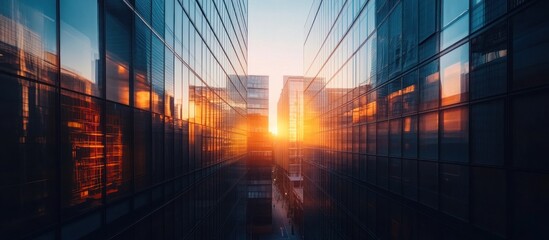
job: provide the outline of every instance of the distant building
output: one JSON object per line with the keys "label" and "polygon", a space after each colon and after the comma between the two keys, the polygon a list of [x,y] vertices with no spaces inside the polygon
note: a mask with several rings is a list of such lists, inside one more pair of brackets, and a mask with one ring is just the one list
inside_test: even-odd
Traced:
{"label": "distant building", "polygon": [[268,129],[269,125],[269,76],[249,75],[247,79],[247,96],[248,146],[247,168],[248,168],[247,184],[248,192],[247,209],[248,235],[255,239],[256,236],[267,233],[271,233],[272,229],[272,181],[273,151],[271,134]]}
{"label": "distant building", "polygon": [[[293,219],[301,219],[302,206],[303,200],[303,192],[302,183],[303,179],[302,172],[302,153],[304,114],[303,103],[303,92],[304,78],[301,76],[283,76],[284,83],[277,106],[277,124],[278,132],[275,143],[276,182],[282,195],[286,195],[290,204],[290,214],[294,216]],[[302,221],[296,221],[297,225]]]}

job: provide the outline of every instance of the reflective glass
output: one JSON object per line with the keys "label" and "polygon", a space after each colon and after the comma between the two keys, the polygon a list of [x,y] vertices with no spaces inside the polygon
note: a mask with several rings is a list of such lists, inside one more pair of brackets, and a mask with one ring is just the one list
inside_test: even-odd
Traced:
{"label": "reflective glass", "polygon": [[467,166],[448,164],[440,164],[440,209],[444,212],[467,221],[469,217],[469,167]]}
{"label": "reflective glass", "polygon": [[164,82],[164,45],[162,41],[154,35],[152,37],[151,67],[152,65],[151,74],[152,81],[151,102],[151,111],[162,114],[165,110],[164,93],[165,89]]}
{"label": "reflective glass", "polygon": [[56,83],[57,71],[57,51],[56,20],[56,0],[50,0],[36,1],[34,0],[4,0],[0,12],[0,70],[26,77],[35,79],[52,84]]}
{"label": "reflective glass", "polygon": [[505,126],[504,121],[505,117],[504,110],[504,103],[501,99],[500,101],[495,101],[472,105],[471,110],[471,135],[470,139],[471,145],[471,159],[473,163],[478,164],[499,165],[503,165],[504,161],[504,146],[505,142],[504,133]]}
{"label": "reflective glass", "polygon": [[134,78],[134,106],[139,109],[150,110],[150,98],[151,76],[151,32],[143,22],[139,18],[135,18],[135,27],[133,56]]}
{"label": "reflective glass", "polygon": [[460,18],[455,22],[454,22],[446,28],[441,32],[441,49],[444,49],[450,46],[468,35],[469,31],[469,20],[468,15],[467,15]]}
{"label": "reflective glass", "polygon": [[376,154],[382,156],[386,156],[388,155],[388,151],[389,137],[388,138],[389,130],[389,125],[387,121],[383,122],[381,122],[377,123],[377,150]]}
{"label": "reflective glass", "polygon": [[142,190],[150,186],[151,180],[151,175],[150,171],[151,167],[151,116],[149,112],[139,110],[135,109],[133,114],[134,116],[133,143],[134,159],[134,182],[136,191]]}
{"label": "reflective glass", "polygon": [[469,45],[465,44],[460,47],[441,57],[440,62],[441,78],[440,76],[441,94],[441,105],[443,106],[457,103],[465,101],[468,99],[468,85],[469,63]]}
{"label": "reflective glass", "polygon": [[129,84],[130,74],[131,50],[131,27],[132,23],[131,12],[127,6],[121,1],[105,1],[105,26],[106,70],[106,98],[109,100],[129,105]]}
{"label": "reflective glass", "polygon": [[[60,29],[60,50],[61,72],[61,87],[82,93],[95,96],[101,96],[101,90],[103,86],[99,73],[100,67],[98,15],[98,6],[97,1],[86,1],[60,0],[60,16],[61,20]],[[86,12],[81,10],[86,8]]]}
{"label": "reflective glass", "polygon": [[63,183],[61,187],[61,203],[63,210],[63,216],[68,218],[88,211],[102,204],[102,193],[104,185],[102,178],[105,173],[103,135],[101,124],[102,102],[92,97],[66,91],[63,91],[61,98],[61,140],[61,182]]}
{"label": "reflective glass", "polygon": [[507,178],[505,170],[499,169],[477,167],[473,167],[471,170],[471,188],[470,192],[471,196],[471,222],[475,225],[481,228],[497,234],[501,236],[505,236],[507,223]]}
{"label": "reflective glass", "polygon": [[389,156],[398,157],[400,157],[401,153],[401,145],[402,140],[401,139],[402,123],[401,119],[390,120],[389,141]]}
{"label": "reflective glass", "polygon": [[418,80],[418,71],[413,71],[403,77],[402,82],[402,88],[401,93],[402,97],[402,113],[407,114],[417,112],[418,106],[418,92],[419,90],[417,82]]}
{"label": "reflective glass", "polygon": [[403,3],[402,42],[402,52],[403,70],[407,69],[417,63],[418,53],[418,18],[418,0],[404,0]]}
{"label": "reflective glass", "polygon": [[441,126],[440,143],[440,157],[441,161],[454,161],[467,163],[469,155],[469,113],[467,107],[459,107],[442,111],[440,115]]}
{"label": "reflective glass", "polygon": [[400,72],[402,65],[402,34],[403,30],[402,27],[403,23],[402,14],[402,4],[399,3],[393,10],[389,18],[389,48],[388,52],[389,70],[389,77],[393,77]]}
{"label": "reflective glass", "polygon": [[471,30],[474,31],[478,29],[496,19],[507,11],[507,0],[474,0],[470,2],[472,5]]}
{"label": "reflective glass", "polygon": [[402,126],[402,133],[403,143],[402,149],[403,157],[412,158],[417,158],[418,136],[418,125],[417,116],[410,116],[412,117],[407,117],[403,119]]}
{"label": "reflective glass", "polygon": [[439,98],[440,94],[439,92],[440,84],[440,80],[438,60],[437,62],[436,60],[419,69],[419,73],[420,95],[420,110],[425,110],[434,108],[438,107],[439,103]]}
{"label": "reflective glass", "polygon": [[420,0],[419,3],[419,15],[418,13],[419,18],[418,23],[419,21],[419,42],[421,42],[434,33],[436,29],[436,9],[436,0]]}
{"label": "reflective glass", "polygon": [[132,163],[130,155],[131,147],[131,134],[132,130],[131,125],[131,110],[125,106],[113,103],[108,103],[106,113],[106,159],[107,163],[106,174],[106,180],[108,184],[106,185],[107,199],[109,201],[127,196],[131,193],[131,185],[133,174]]}
{"label": "reflective glass", "polygon": [[438,157],[438,112],[424,114],[420,116],[419,125],[419,157],[422,159],[432,159],[436,160]]}
{"label": "reflective glass", "polygon": [[442,25],[443,27],[448,25],[467,12],[469,7],[469,0],[442,0]]}
{"label": "reflective glass", "polygon": [[401,89],[401,79],[397,79],[388,84],[388,109],[389,117],[397,117],[401,115],[403,102],[402,104],[402,96],[403,92]]}
{"label": "reflective glass", "polygon": [[418,196],[418,172],[417,161],[413,160],[403,159],[402,162],[402,194],[406,197],[413,200],[417,200]]}
{"label": "reflective glass", "polygon": [[439,197],[438,195],[439,181],[438,176],[439,178],[438,169],[438,164],[433,162],[424,162],[420,161],[418,167],[419,172],[418,176],[419,184],[419,202],[433,208],[438,209],[438,201]]}

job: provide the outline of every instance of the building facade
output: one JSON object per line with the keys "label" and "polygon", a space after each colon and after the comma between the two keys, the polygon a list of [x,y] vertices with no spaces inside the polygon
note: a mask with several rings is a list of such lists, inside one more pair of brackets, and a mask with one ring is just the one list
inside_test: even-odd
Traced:
{"label": "building facade", "polygon": [[247,161],[248,173],[247,223],[249,235],[250,239],[259,239],[260,235],[271,233],[272,229],[272,182],[273,150],[273,144],[269,128],[269,76],[249,75],[247,79],[247,102],[248,136],[248,157]]}
{"label": "building facade", "polygon": [[312,79],[304,85],[305,124],[303,172],[304,178],[305,239],[540,239],[549,237],[546,227],[549,222],[549,167],[546,150],[549,145],[549,78],[545,71],[549,66],[549,18],[547,1],[511,0],[473,1],[463,0],[370,0],[324,1],[313,2],[305,27],[304,58],[304,77]]}
{"label": "building facade", "polygon": [[279,192],[284,196],[289,206],[289,214],[296,224],[298,229],[300,229],[303,205],[303,192],[302,183],[303,179],[302,172],[302,154],[304,114],[303,97],[303,90],[304,80],[303,76],[283,76],[283,86],[277,106],[277,127],[278,131],[275,143],[275,184],[278,188]]}
{"label": "building facade", "polygon": [[0,239],[217,239],[221,238],[240,239],[245,236],[247,124],[246,105],[247,45],[247,1],[112,0],[84,1],[60,0],[4,0],[0,12],[0,101],[1,116],[0,205]]}

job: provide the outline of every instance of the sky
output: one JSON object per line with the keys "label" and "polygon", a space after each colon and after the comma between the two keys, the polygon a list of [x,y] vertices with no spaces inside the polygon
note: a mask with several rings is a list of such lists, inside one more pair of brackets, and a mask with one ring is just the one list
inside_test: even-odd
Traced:
{"label": "sky", "polygon": [[269,75],[269,130],[276,134],[276,108],[283,84],[283,75],[303,75],[303,55],[304,25],[313,0],[249,0],[248,19],[249,28],[248,33],[248,75]]}

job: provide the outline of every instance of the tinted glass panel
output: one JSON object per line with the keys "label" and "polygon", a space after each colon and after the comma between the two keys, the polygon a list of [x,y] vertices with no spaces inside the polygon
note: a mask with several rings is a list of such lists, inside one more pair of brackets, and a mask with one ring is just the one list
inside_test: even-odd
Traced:
{"label": "tinted glass panel", "polygon": [[61,159],[62,159],[61,168],[62,172],[61,177],[62,184],[61,189],[61,203],[64,211],[64,216],[68,217],[73,216],[79,213],[86,212],[95,207],[101,205],[102,193],[104,185],[101,177],[105,174],[104,165],[104,155],[103,134],[101,126],[101,115],[102,113],[101,102],[95,98],[65,91],[64,90],[61,99]]}
{"label": "tinted glass panel", "polygon": [[402,104],[403,106],[402,99],[403,92],[401,89],[401,81],[402,80],[398,79],[396,80],[391,82],[388,86],[388,109],[389,117],[396,117],[401,115],[402,109]]}
{"label": "tinted glass panel", "polygon": [[151,59],[152,70],[151,74],[152,80],[152,85],[151,98],[152,106],[151,110],[156,113],[164,114],[164,92],[165,88],[164,83],[164,45],[160,39],[153,35],[152,40],[152,54],[151,52],[152,60]]}
{"label": "tinted glass panel", "polygon": [[506,12],[507,4],[507,0],[474,0],[470,3],[472,3],[472,15],[471,19],[472,21],[471,25],[472,31],[474,31],[494,20]]}
{"label": "tinted glass panel", "polygon": [[107,179],[107,197],[108,201],[129,195],[131,189],[131,185],[133,174],[132,164],[130,155],[131,139],[131,133],[133,129],[131,127],[131,110],[123,105],[109,103],[107,104],[106,119],[106,141]]}
{"label": "tinted glass panel", "polygon": [[419,157],[422,159],[438,159],[438,113],[431,113],[425,114],[420,116],[419,127]]}
{"label": "tinted glass panel", "polygon": [[418,144],[417,142],[418,124],[416,115],[411,117],[407,117],[403,119],[402,126],[402,131],[403,143],[402,149],[403,157],[412,158],[417,158],[417,150]]}
{"label": "tinted glass panel", "polygon": [[388,139],[389,125],[387,121],[383,122],[377,123],[377,154],[383,156],[387,156],[388,152]]}
{"label": "tinted glass panel", "polygon": [[389,155],[392,156],[396,157],[400,157],[401,153],[401,139],[402,123],[401,119],[397,119],[395,120],[391,120],[390,122],[389,149]]}
{"label": "tinted glass panel", "polygon": [[462,102],[468,99],[468,83],[469,61],[469,45],[465,44],[460,47],[441,57],[440,62],[441,76],[440,80],[441,86],[441,104],[443,106],[452,104]]}
{"label": "tinted glass panel", "polygon": [[514,191],[509,195],[514,202],[512,209],[514,217],[512,221],[513,231],[513,238],[545,238],[549,236],[545,228],[549,225],[549,220],[547,217],[549,213],[549,206],[545,203],[549,202],[549,184],[539,184],[549,182],[549,176],[545,174],[520,172],[518,172],[513,176]]}
{"label": "tinted glass panel", "polygon": [[403,195],[408,198],[413,200],[417,200],[418,194],[418,184],[417,161],[415,160],[411,160],[403,159],[402,162],[402,175]]}
{"label": "tinted glass panel", "polygon": [[143,22],[139,18],[135,18],[135,34],[133,55],[134,73],[134,106],[141,109],[148,110],[150,109],[150,97],[151,75],[151,32]]}
{"label": "tinted glass panel", "polygon": [[138,110],[134,110],[134,130],[133,135],[134,166],[135,190],[141,190],[149,186],[151,177],[150,173],[151,163],[151,118],[150,113],[144,111]]}
{"label": "tinted glass panel", "polygon": [[129,105],[129,86],[131,54],[131,27],[132,23],[131,12],[127,6],[121,1],[105,1],[105,26],[106,70],[106,99]]}
{"label": "tinted glass panel", "polygon": [[450,164],[440,164],[440,209],[444,212],[456,217],[467,220],[469,216],[469,170],[467,166],[463,166]]}
{"label": "tinted glass panel", "polygon": [[504,170],[485,168],[472,168],[471,171],[471,220],[473,224],[487,230],[503,236],[505,236],[507,215],[506,213],[507,193],[507,184],[506,175]]}
{"label": "tinted glass panel", "polygon": [[439,83],[440,85],[439,78],[439,70],[438,61],[434,61],[423,67],[419,70],[420,92],[420,110],[432,109],[438,107],[439,101]]}
{"label": "tinted glass panel", "polygon": [[504,121],[505,117],[504,112],[504,102],[502,101],[487,102],[487,103],[472,105],[471,110],[471,159],[473,163],[480,164],[503,165],[504,161],[504,145],[505,141],[504,134]]}
{"label": "tinted glass panel", "polygon": [[419,41],[421,42],[431,35],[431,34],[435,32],[436,24],[436,0],[420,0],[419,3]]}
{"label": "tinted glass panel", "polygon": [[413,71],[403,77],[402,82],[402,110],[403,114],[413,113],[417,111],[418,103],[418,90],[419,90],[417,82],[418,80],[418,71]]}
{"label": "tinted glass panel", "polygon": [[56,17],[56,0],[35,1],[31,0],[4,0],[0,12],[1,25],[0,44],[2,45],[0,63],[0,70],[54,84],[57,76],[57,56]]}
{"label": "tinted glass panel", "polygon": [[402,51],[403,71],[417,62],[418,54],[418,0],[407,0],[403,2],[403,19],[402,47],[403,49]]}
{"label": "tinted glass panel", "polygon": [[[100,96],[102,87],[99,75],[100,58],[99,51],[98,6],[96,1],[86,1],[60,0],[60,16],[61,20],[60,35],[61,86],[68,89],[89,95]],[[86,12],[81,10],[86,8]]]}
{"label": "tinted glass panel", "polygon": [[435,209],[438,208],[438,164],[430,162],[423,162],[419,161],[419,198],[420,202]]}
{"label": "tinted glass panel", "polygon": [[48,226],[56,221],[57,212],[56,208],[58,204],[56,190],[58,185],[56,181],[57,172],[56,143],[56,111],[57,95],[54,89],[45,85],[30,82],[0,75],[1,86],[0,91],[0,111],[3,115],[1,119],[0,130],[2,137],[0,148],[2,155],[0,159],[0,181],[2,212],[0,216],[1,234],[7,238],[17,239],[21,236],[28,234],[28,228],[38,229]]}
{"label": "tinted glass panel", "polygon": [[469,140],[468,136],[469,132],[469,113],[467,107],[460,107],[442,111],[440,115],[441,126],[440,143],[440,160],[447,161],[468,162],[469,150]]}

